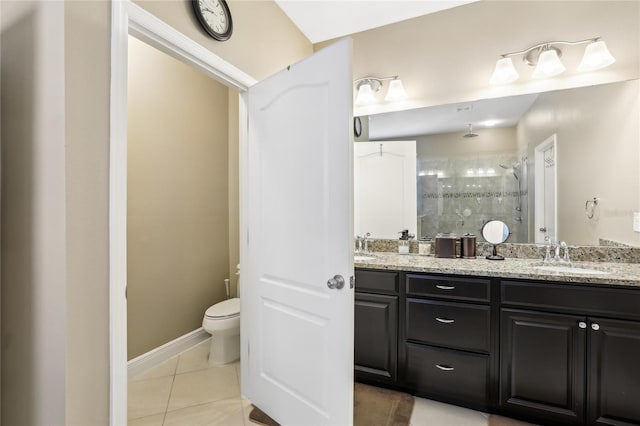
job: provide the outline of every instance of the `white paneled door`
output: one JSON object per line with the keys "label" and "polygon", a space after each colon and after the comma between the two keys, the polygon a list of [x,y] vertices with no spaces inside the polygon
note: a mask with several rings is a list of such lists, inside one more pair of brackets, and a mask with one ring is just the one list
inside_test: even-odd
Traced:
{"label": "white paneled door", "polygon": [[242,372],[243,394],[281,425],[351,425],[353,415],[353,290],[350,285],[353,268],[352,146],[351,133],[352,101],[351,40],[343,40],[251,87],[245,97],[248,108],[248,161],[244,164],[247,194],[243,206],[246,231],[242,261]]}

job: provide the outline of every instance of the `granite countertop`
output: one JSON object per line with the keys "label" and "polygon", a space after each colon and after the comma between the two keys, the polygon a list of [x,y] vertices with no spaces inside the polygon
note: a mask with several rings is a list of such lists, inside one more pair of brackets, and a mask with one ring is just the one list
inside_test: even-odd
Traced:
{"label": "granite countertop", "polygon": [[544,265],[537,259],[506,258],[502,261],[492,261],[479,257],[475,259],[454,259],[438,258],[413,254],[402,255],[395,253],[377,252],[365,255],[356,255],[355,267],[385,270],[399,270],[411,272],[421,272],[507,278],[529,279],[590,284],[602,284],[632,286],[640,288],[640,264],[634,263],[576,262],[571,264],[576,267],[586,268],[603,272],[586,274],[575,270],[563,272],[542,270],[535,267]]}

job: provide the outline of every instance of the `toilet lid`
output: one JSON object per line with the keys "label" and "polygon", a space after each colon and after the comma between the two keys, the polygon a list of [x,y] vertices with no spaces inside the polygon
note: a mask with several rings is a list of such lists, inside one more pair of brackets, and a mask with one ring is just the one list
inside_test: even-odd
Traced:
{"label": "toilet lid", "polygon": [[240,311],[240,298],[233,298],[217,303],[206,310],[205,316],[211,318],[224,318],[239,315]]}

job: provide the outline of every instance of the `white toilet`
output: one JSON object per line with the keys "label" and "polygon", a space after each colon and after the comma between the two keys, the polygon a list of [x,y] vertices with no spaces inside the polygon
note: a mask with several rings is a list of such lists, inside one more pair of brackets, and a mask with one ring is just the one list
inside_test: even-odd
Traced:
{"label": "white toilet", "polygon": [[233,362],[239,359],[240,355],[240,298],[232,298],[227,300],[217,303],[206,310],[203,320],[203,329],[212,335],[209,354],[209,365],[214,366],[221,365]]}

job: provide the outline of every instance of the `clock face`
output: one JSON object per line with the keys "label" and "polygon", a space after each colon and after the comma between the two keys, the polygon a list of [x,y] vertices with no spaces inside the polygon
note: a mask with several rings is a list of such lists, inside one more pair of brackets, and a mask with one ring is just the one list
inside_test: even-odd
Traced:
{"label": "clock face", "polygon": [[192,4],[196,15],[200,23],[209,35],[215,39],[221,41],[228,40],[232,32],[232,21],[230,12],[225,0],[192,0]]}

